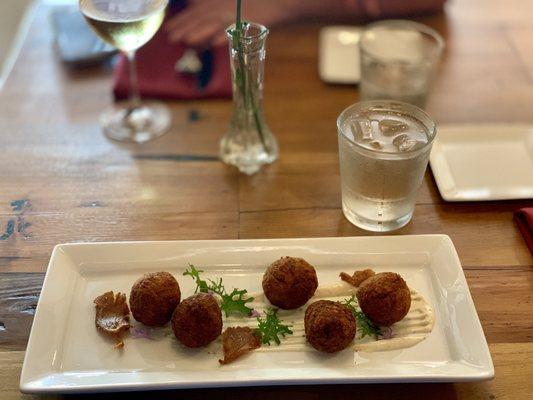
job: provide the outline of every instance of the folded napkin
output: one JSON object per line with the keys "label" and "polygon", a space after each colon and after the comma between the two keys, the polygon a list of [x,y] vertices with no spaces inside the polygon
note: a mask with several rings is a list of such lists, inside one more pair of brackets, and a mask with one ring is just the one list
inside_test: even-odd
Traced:
{"label": "folded napkin", "polygon": [[518,227],[522,234],[529,249],[533,256],[533,207],[531,208],[523,208],[519,210],[514,213],[514,219]]}
{"label": "folded napkin", "polygon": [[[138,50],[136,54],[139,89],[142,96],[163,99],[180,99],[187,100],[205,98],[231,98],[231,80],[228,47],[227,45],[217,47],[205,52],[199,56],[204,65],[203,71],[197,75],[181,73],[176,70],[176,64],[181,58],[187,49],[184,44],[168,42],[167,33],[162,28],[152,40]],[[129,68],[127,59],[122,55],[114,71],[114,84],[113,88],[114,96],[118,100],[127,98],[129,93]]]}

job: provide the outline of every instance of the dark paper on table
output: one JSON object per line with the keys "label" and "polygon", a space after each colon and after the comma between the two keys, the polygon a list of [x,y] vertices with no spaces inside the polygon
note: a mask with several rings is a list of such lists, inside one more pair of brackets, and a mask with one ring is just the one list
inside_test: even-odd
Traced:
{"label": "dark paper on table", "polygon": [[[203,65],[202,71],[198,74],[186,74],[178,72],[175,67],[187,48],[183,43],[169,43],[168,34],[162,27],[153,39],[137,51],[136,59],[140,93],[144,97],[164,99],[178,99],[187,100],[207,98],[231,98],[231,80],[229,56],[227,45],[220,46],[198,53]],[[113,91],[115,98],[119,100],[127,98],[129,93],[129,66],[126,58],[122,55],[114,71],[114,84]]]}

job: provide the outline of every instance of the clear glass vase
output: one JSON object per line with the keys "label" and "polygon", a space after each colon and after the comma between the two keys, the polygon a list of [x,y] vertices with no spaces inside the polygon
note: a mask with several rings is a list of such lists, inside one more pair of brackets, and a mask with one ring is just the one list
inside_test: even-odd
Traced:
{"label": "clear glass vase", "polygon": [[262,105],[265,53],[265,43],[268,33],[268,29],[261,25],[253,23],[244,23],[242,32],[237,31],[234,24],[227,31],[230,44],[230,57],[232,78],[233,100],[233,112],[228,132],[222,139],[220,145],[220,156],[223,162],[235,166],[242,172],[249,175],[254,174],[265,164],[271,163],[278,158],[279,150],[276,140],[265,122]]}

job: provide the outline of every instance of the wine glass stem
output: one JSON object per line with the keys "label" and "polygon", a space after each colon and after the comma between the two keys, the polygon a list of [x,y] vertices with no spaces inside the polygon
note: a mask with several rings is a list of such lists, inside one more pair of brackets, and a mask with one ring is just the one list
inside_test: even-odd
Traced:
{"label": "wine glass stem", "polygon": [[131,51],[125,54],[128,58],[130,71],[129,75],[130,83],[130,91],[129,93],[131,105],[131,109],[132,111],[141,106],[141,100],[139,90],[137,73],[137,69],[135,57],[135,51]]}

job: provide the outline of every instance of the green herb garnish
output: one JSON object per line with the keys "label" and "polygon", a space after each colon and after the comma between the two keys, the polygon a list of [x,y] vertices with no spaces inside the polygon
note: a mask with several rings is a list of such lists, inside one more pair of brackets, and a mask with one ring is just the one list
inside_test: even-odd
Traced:
{"label": "green herb garnish", "polygon": [[278,346],[281,342],[279,335],[283,337],[288,334],[293,334],[293,331],[290,329],[291,325],[285,325],[281,323],[281,321],[277,315],[277,309],[272,308],[268,308],[265,312],[266,318],[257,318],[258,324],[258,328],[256,331],[260,337],[262,344],[266,344],[270,345],[271,341],[274,341]]}
{"label": "green herb garnish", "polygon": [[372,322],[362,311],[358,309],[358,303],[354,294],[350,299],[348,299],[341,303],[345,306],[351,311],[355,318],[357,323],[357,330],[361,332],[361,339],[365,337],[365,336],[369,336],[377,338],[377,336],[382,336],[381,329],[377,326],[375,326]]}
{"label": "green herb garnish", "polygon": [[191,264],[189,264],[190,271],[188,268],[183,274],[185,276],[190,276],[195,281],[196,285],[195,292],[212,293],[220,296],[221,300],[220,307],[227,317],[231,314],[242,314],[250,316],[254,310],[246,305],[253,301],[254,297],[246,297],[247,290],[240,290],[235,288],[228,294],[222,282],[222,278],[218,278],[217,280],[203,280],[199,274],[205,271],[197,269]]}
{"label": "green herb garnish", "polygon": [[189,264],[190,272],[188,268],[183,274],[183,276],[187,276],[188,275],[192,277],[195,281],[196,285],[195,292],[193,293],[197,293],[198,291],[206,293],[209,291],[209,287],[206,281],[201,279],[199,274],[205,271],[201,270],[197,270],[192,264]]}

